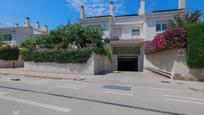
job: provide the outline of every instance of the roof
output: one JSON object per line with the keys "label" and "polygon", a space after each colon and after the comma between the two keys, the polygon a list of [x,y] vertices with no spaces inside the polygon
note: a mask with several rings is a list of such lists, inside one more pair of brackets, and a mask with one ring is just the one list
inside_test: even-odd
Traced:
{"label": "roof", "polygon": [[[149,12],[151,13],[155,13],[166,12],[179,11],[186,10],[184,9],[171,9],[169,10],[160,10]],[[111,17],[111,15],[105,15],[103,16],[96,16],[90,17],[86,17],[87,19],[98,18],[102,18]],[[114,17],[124,17],[135,16],[139,16],[139,14],[129,14],[125,15],[119,15]],[[148,14],[148,13],[147,12],[147,14]]]}
{"label": "roof", "polygon": [[181,11],[186,9],[171,9],[169,10],[162,10],[152,11],[152,13],[167,12],[176,11]]}
{"label": "roof", "polygon": [[15,32],[19,30],[20,29],[32,29],[32,30],[37,32],[44,33],[43,31],[36,29],[31,26],[30,28],[26,27],[10,27],[0,28],[0,32],[6,31]]}
{"label": "roof", "polygon": [[87,19],[98,18],[104,18],[112,16],[110,15],[106,15],[102,16],[98,16],[86,17]]}
{"label": "roof", "polygon": [[137,14],[126,14],[128,15],[124,15],[114,16],[117,17],[122,17],[135,16],[140,16]]}

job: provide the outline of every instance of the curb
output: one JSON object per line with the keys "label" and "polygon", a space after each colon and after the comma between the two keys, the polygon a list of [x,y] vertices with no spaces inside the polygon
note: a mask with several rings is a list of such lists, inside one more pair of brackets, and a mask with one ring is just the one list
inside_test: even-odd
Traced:
{"label": "curb", "polygon": [[6,76],[10,76],[8,75],[13,76],[19,76],[28,77],[32,78],[30,77],[35,78],[39,78],[48,79],[61,80],[70,80],[81,81],[86,79],[84,78],[75,78],[77,77],[73,78],[69,78],[59,77],[50,77],[44,76],[30,75],[18,74],[4,73],[0,73],[0,75]]}

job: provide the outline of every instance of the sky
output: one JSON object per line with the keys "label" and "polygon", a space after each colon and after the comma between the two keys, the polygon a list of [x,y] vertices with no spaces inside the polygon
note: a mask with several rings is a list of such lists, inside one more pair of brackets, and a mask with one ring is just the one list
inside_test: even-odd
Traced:
{"label": "sky", "polygon": [[[48,25],[50,29],[53,29],[62,24],[66,24],[69,20],[70,21],[74,23],[78,21],[79,17],[79,11],[80,5],[85,5],[86,12],[85,10],[86,17],[87,16],[92,16],[107,15],[109,11],[108,6],[108,4],[109,0],[0,0],[0,28],[6,27],[10,27],[14,26],[17,21],[21,27],[23,24],[25,17],[30,17],[31,21],[31,26],[32,24],[33,26],[36,21],[40,21],[41,26]],[[138,11],[140,4],[140,0],[113,0],[115,8],[114,7],[116,16],[117,15],[130,14],[134,14],[138,13]],[[146,9],[146,12],[152,12],[150,11],[160,10],[177,9],[178,7],[178,0],[145,0]],[[198,9],[202,10],[202,11],[204,15],[204,0],[186,0],[187,4],[186,5],[187,9],[191,11]],[[204,20],[204,16],[202,16],[202,20]]]}

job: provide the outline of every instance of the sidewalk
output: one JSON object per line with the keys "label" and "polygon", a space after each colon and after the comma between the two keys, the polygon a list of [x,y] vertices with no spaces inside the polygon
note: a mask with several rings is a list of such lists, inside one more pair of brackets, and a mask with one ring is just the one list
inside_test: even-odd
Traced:
{"label": "sidewalk", "polygon": [[155,74],[147,71],[143,72],[117,72],[101,75],[90,75],[70,74],[64,74],[40,72],[41,73],[37,72],[27,71],[22,68],[13,69],[9,68],[7,69],[0,69],[0,77],[19,78],[42,78],[60,80],[73,80],[86,82],[91,83],[111,84],[120,85],[138,86],[153,87],[157,87],[176,88],[176,89],[181,88],[181,89],[185,88],[204,92],[204,84],[203,82],[191,81],[185,81],[175,80],[171,80],[160,75]]}
{"label": "sidewalk", "polygon": [[37,72],[36,72],[24,70],[24,68],[13,68],[15,69],[10,68],[6,68],[2,69],[1,67],[0,71],[0,75],[7,75],[15,77],[36,77],[40,78],[55,79],[61,79],[74,80],[78,80],[90,77],[92,76],[83,75],[75,74],[67,74],[53,73],[39,72],[41,73]]}

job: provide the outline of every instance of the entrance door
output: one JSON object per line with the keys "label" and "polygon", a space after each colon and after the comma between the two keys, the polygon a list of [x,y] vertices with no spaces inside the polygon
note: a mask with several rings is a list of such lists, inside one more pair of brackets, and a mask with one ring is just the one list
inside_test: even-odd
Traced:
{"label": "entrance door", "polygon": [[138,71],[138,58],[136,57],[118,57],[118,71]]}

